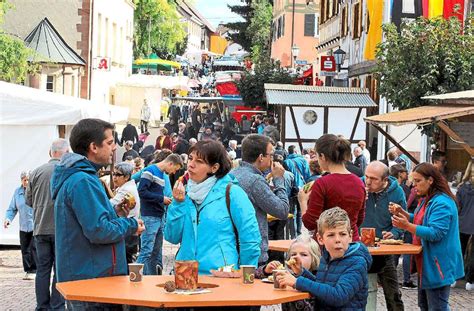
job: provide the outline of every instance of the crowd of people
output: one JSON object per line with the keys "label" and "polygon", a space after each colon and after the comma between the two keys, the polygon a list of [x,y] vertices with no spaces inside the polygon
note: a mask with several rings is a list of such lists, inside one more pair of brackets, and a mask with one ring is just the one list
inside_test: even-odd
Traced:
{"label": "crowd of people", "polygon": [[[396,148],[384,161],[373,160],[363,140],[353,150],[349,141],[341,136],[326,134],[317,139],[314,147],[299,153],[295,145],[284,148],[273,117],[256,116],[249,127],[249,132],[240,143],[231,135],[223,139],[223,132],[211,127],[213,120],[198,119],[197,126],[172,114],[155,141],[148,144],[147,121],[142,118],[140,135],[134,126],[128,122],[119,139],[112,124],[96,119],[83,119],[74,126],[69,141],[59,139],[52,142],[49,162],[28,173],[21,173],[21,186],[15,191],[3,225],[7,227],[20,212],[20,238],[24,269],[28,276],[36,272],[37,309],[60,309],[66,307],[72,310],[121,308],[116,305],[64,300],[55,288],[54,283],[127,274],[127,263],[143,263],[145,276],[163,273],[163,240],[180,245],[175,260],[199,260],[199,273],[205,275],[224,266],[254,265],[257,278],[266,278],[285,260],[281,253],[268,251],[268,239],[283,239],[287,230],[293,241],[286,259],[293,259],[286,272],[278,272],[276,277],[282,287],[288,286],[311,294],[311,299],[283,305],[283,310],[342,309],[365,310],[368,294],[368,274],[376,274],[382,287],[388,311],[405,309],[398,281],[396,256],[371,256],[360,238],[360,228],[374,228],[378,239],[400,239],[424,247],[420,255],[402,256],[403,288],[419,290],[418,306],[423,310],[448,310],[451,285],[466,275],[466,290],[472,290],[474,272],[472,239],[474,219],[474,170],[470,163],[454,196],[443,174],[446,160],[440,152],[433,152],[433,164],[422,163],[415,166]],[[124,144],[125,152],[122,159],[110,168],[117,146]],[[104,168],[113,176],[111,184],[101,177]]]}

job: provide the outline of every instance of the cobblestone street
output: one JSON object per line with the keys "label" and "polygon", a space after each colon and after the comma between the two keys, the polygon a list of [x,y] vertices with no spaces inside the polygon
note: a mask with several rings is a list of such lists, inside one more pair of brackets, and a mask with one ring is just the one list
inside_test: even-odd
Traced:
{"label": "cobblestone street", "polygon": [[[19,249],[0,248],[0,310],[34,310],[35,306],[35,301],[34,280],[22,280],[24,273],[21,264],[21,254]],[[464,288],[465,282],[458,282],[457,286],[451,291],[450,304],[452,310],[474,310],[473,292],[467,292]],[[405,310],[417,310],[417,290],[406,290],[402,289],[402,295],[405,306]],[[174,255],[178,248],[165,242],[164,245],[164,273],[169,273],[171,269]],[[386,310],[382,290],[379,286],[378,295],[378,301],[377,310]],[[269,306],[261,309],[266,311],[271,310],[280,310],[280,306]]]}

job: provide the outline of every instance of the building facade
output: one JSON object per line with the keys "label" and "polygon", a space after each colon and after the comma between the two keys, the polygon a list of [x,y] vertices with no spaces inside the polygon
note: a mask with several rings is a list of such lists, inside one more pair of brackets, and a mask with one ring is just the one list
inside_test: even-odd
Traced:
{"label": "building facade", "polygon": [[319,9],[319,1],[314,1],[298,0],[275,0],[273,7],[272,34],[271,58],[280,61],[282,67],[291,67],[295,64],[292,54],[292,46],[295,45],[299,48],[299,54],[296,60],[297,64],[311,64],[317,61],[317,52],[316,47],[320,41],[319,20],[320,16]]}
{"label": "building facade", "polygon": [[[75,51],[86,63],[80,71],[65,72],[62,67],[51,64],[45,67],[39,79],[31,82],[40,88],[96,101],[103,103],[114,103],[113,90],[115,81],[126,77],[131,74],[133,31],[133,16],[135,7],[132,0],[116,0],[112,9],[108,0],[58,0],[54,2],[54,9],[51,9],[51,1],[45,0],[8,0],[14,6],[5,15],[3,28],[8,33],[23,39],[45,18],[50,21],[67,45]],[[72,82],[64,83],[63,74],[64,72]],[[69,86],[74,82],[78,89]],[[108,62],[105,69],[104,58]],[[98,65],[102,60],[102,65],[100,69]]]}

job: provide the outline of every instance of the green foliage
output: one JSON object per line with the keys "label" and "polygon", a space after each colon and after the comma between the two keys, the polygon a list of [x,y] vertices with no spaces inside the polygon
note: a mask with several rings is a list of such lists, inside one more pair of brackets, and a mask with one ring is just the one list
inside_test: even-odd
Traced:
{"label": "green foliage", "polygon": [[258,62],[263,59],[269,58],[270,54],[272,11],[272,6],[268,0],[254,0],[251,4],[251,8],[253,12],[249,27],[246,31],[247,37],[252,37],[252,44],[251,49],[252,59],[254,62]]}
{"label": "green foliage", "polygon": [[383,26],[383,32],[386,40],[378,46],[377,57],[377,67],[378,81],[380,81],[379,91],[395,108],[404,109],[426,105],[430,103],[419,98],[424,96],[472,89],[474,85],[474,51],[473,20],[472,16],[466,20],[464,29],[456,17],[449,20],[441,19],[431,19],[419,18],[415,21],[403,25],[399,34],[395,25],[391,24]]}
{"label": "green foliage", "polygon": [[134,53],[134,58],[147,57],[151,52],[155,53],[162,58],[167,59],[173,58],[177,53],[177,49],[179,44],[185,41],[186,35],[184,24],[180,22],[180,17],[173,1],[161,0],[136,0],[135,21],[135,30]]}
{"label": "green foliage", "polygon": [[270,59],[266,59],[255,65],[254,73],[246,72],[243,76],[241,80],[237,82],[237,87],[242,97],[245,104],[253,107],[258,106],[264,106],[266,102],[264,91],[264,83],[270,83],[289,84],[293,83],[294,79],[289,73],[280,67],[278,63],[273,63]]}
{"label": "green foliage", "polygon": [[26,48],[22,40],[20,40],[5,34],[0,34],[0,80],[8,82],[19,83],[25,80],[27,75],[32,69],[28,61],[31,51]]}
{"label": "green foliage", "polygon": [[228,35],[228,39],[236,43],[241,45],[245,51],[251,51],[252,42],[252,38],[253,34],[250,36],[248,35],[247,30],[250,25],[250,20],[252,15],[253,9],[251,8],[251,4],[252,0],[242,0],[243,5],[228,5],[229,9],[233,12],[241,16],[245,20],[240,22],[233,22],[224,24],[225,27],[229,28],[231,33]]}

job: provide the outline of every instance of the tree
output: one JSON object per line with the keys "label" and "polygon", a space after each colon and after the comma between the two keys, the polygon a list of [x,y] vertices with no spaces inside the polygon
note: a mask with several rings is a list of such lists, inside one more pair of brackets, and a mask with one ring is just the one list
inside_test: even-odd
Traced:
{"label": "tree", "polygon": [[290,74],[279,66],[279,63],[274,63],[268,58],[255,65],[254,73],[246,72],[241,79],[241,80],[236,83],[241,96],[245,104],[253,107],[258,106],[264,106],[266,103],[264,91],[264,83],[270,83],[289,84],[293,83],[294,79]]}
{"label": "tree", "polygon": [[241,45],[245,51],[251,51],[252,40],[252,36],[249,36],[246,30],[247,30],[250,25],[250,17],[251,19],[253,8],[252,10],[251,5],[252,0],[241,0],[241,2],[245,4],[241,5],[228,5],[229,9],[234,13],[240,15],[243,19],[243,21],[237,22],[233,22],[224,24],[229,30],[228,39],[236,43]]}
{"label": "tree", "polygon": [[474,51],[473,20],[472,16],[465,21],[465,25],[463,28],[457,18],[445,19],[431,19],[419,18],[412,22],[402,24],[400,33],[397,32],[396,26],[392,24],[384,25],[383,30],[385,41],[378,46],[377,57],[377,75],[380,82],[379,91],[395,108],[404,109],[430,104],[426,101],[421,100],[422,96],[473,89],[474,83]]}
{"label": "tree", "polygon": [[[29,64],[28,59],[32,52],[25,46],[23,41],[3,32],[0,26],[0,80],[8,82],[19,83],[24,81],[29,73],[37,67]],[[11,8],[11,4],[5,1],[0,1],[0,24],[2,24],[4,15],[9,8]]]}
{"label": "tree", "polygon": [[253,14],[251,19],[250,24],[246,31],[247,37],[252,37],[252,44],[251,49],[252,59],[254,62],[258,62],[262,59],[269,58],[270,54],[271,31],[272,13],[272,6],[268,0],[254,0],[251,4],[251,9],[253,10]]}
{"label": "tree", "polygon": [[180,18],[177,12],[174,2],[165,0],[137,0],[135,14],[135,30],[134,53],[134,58],[145,57],[153,52],[162,58],[168,59],[174,57],[176,53],[178,45],[184,41],[186,37],[186,33],[184,28],[184,24],[180,22]]}

